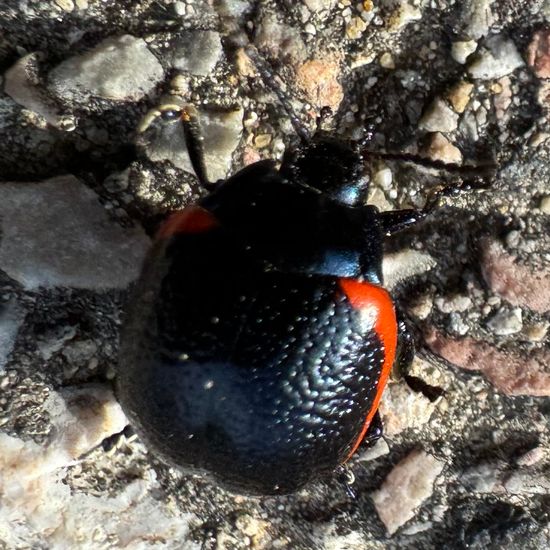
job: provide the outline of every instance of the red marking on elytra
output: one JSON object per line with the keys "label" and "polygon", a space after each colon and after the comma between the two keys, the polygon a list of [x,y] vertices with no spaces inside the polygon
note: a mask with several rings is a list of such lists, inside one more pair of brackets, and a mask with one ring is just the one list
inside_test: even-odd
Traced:
{"label": "red marking on elytra", "polygon": [[374,330],[384,346],[384,360],[378,382],[376,393],[370,409],[367,414],[362,430],[354,443],[344,462],[350,459],[361,443],[376,412],[390,373],[395,358],[397,343],[397,320],[394,306],[390,296],[386,290],[381,287],[371,283],[358,281],[353,279],[341,278],[338,283],[354,309],[368,310],[374,321]]}
{"label": "red marking on elytra", "polygon": [[195,234],[205,232],[219,226],[219,222],[213,214],[204,208],[195,205],[176,212],[172,213],[160,228],[157,234],[157,239],[166,239],[178,234]]}

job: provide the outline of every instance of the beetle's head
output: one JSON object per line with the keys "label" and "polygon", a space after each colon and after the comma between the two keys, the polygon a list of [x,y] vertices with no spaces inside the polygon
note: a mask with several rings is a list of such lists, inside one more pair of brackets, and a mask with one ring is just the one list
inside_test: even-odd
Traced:
{"label": "beetle's head", "polygon": [[332,138],[324,133],[317,133],[309,142],[285,153],[281,168],[281,174],[292,181],[312,187],[340,202],[351,205],[357,205],[365,201],[368,190],[368,180],[365,175],[362,156],[354,146],[348,142]]}

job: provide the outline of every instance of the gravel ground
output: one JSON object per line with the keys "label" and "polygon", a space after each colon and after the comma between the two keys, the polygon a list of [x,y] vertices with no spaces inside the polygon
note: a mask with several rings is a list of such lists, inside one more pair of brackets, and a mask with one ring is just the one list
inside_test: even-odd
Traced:
{"label": "gravel ground", "polygon": [[[550,2],[546,0],[350,0],[251,1],[5,0],[0,2],[0,129],[0,441],[0,540],[3,548],[367,549],[374,548],[550,548],[550,128]],[[370,151],[419,154],[436,160],[468,165],[497,164],[490,188],[445,201],[424,223],[389,240],[384,268],[388,285],[414,331],[417,352],[408,383],[395,371],[381,406],[386,436],[372,449],[358,453],[352,462],[357,496],[352,499],[336,479],[321,479],[293,496],[261,499],[233,495],[199,478],[186,476],[158,461],[136,438],[115,435],[124,429],[125,419],[112,393],[123,304],[158,223],[169,210],[187,205],[202,193],[192,174],[181,134],[152,114],[159,104],[187,102],[198,110],[210,179],[219,178],[261,158],[277,158],[297,140],[288,117],[271,88],[263,83],[245,52],[228,35],[244,28],[276,73],[301,121],[311,129],[322,106],[330,106],[335,114],[328,122],[335,134],[357,139],[370,135]],[[382,161],[373,154],[365,166],[372,180],[370,202],[386,210],[423,205],[429,190],[454,174],[401,161]]]}

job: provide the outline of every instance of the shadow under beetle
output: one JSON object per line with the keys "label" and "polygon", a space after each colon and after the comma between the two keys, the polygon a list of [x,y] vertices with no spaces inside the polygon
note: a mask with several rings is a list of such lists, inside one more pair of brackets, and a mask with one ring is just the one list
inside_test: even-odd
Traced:
{"label": "shadow under beetle", "polygon": [[[318,130],[311,138],[301,129],[301,145],[285,153],[279,169],[272,160],[258,161],[215,185],[208,182],[189,110],[169,105],[157,112],[164,120],[183,125],[192,163],[199,180],[211,193],[195,204],[171,215],[161,228],[146,261],[131,302],[122,336],[118,384],[118,397],[133,426],[148,446],[169,462],[189,472],[207,474],[232,491],[261,495],[291,493],[314,479],[342,468],[361,444],[370,444],[382,435],[377,409],[392,366],[411,362],[412,342],[382,281],[383,238],[424,218],[442,196],[466,188],[465,184],[441,187],[424,209],[383,212],[365,203],[369,184],[363,169],[366,153],[358,142],[344,142]],[[376,155],[418,161],[413,156]]]}

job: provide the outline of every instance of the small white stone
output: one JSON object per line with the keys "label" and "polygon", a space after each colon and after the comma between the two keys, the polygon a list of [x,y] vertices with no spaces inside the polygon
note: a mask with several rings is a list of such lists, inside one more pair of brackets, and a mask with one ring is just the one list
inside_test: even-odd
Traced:
{"label": "small white stone", "polygon": [[539,205],[540,210],[545,214],[546,214],[550,215],[550,195],[547,195],[542,198]]}
{"label": "small white stone", "polygon": [[452,43],[451,54],[454,60],[461,64],[465,64],[468,58],[477,48],[477,41],[473,40],[466,41],[459,41]]}
{"label": "small white stone", "polygon": [[395,62],[393,57],[390,52],[386,52],[381,55],[379,62],[381,66],[382,67],[386,69],[395,69]]}
{"label": "small white stone", "polygon": [[393,175],[391,169],[387,167],[384,167],[374,173],[373,178],[373,183],[377,186],[385,190],[390,190],[393,179]]}
{"label": "small white stone", "polygon": [[505,336],[518,333],[523,329],[522,315],[522,311],[520,308],[516,308],[510,311],[502,307],[496,314],[487,324],[488,328],[495,334],[499,336]]}
{"label": "small white stone", "polygon": [[55,4],[61,9],[64,11],[69,12],[73,11],[75,6],[73,0],[55,0]]}
{"label": "small white stone", "polygon": [[435,259],[429,254],[414,250],[403,250],[398,252],[385,255],[383,261],[383,277],[386,288],[392,289],[401,281],[429,270],[436,265]]}
{"label": "small white stone", "polygon": [[445,101],[440,98],[436,98],[428,108],[420,120],[419,125],[421,129],[431,132],[452,132],[458,127],[458,116]]}

